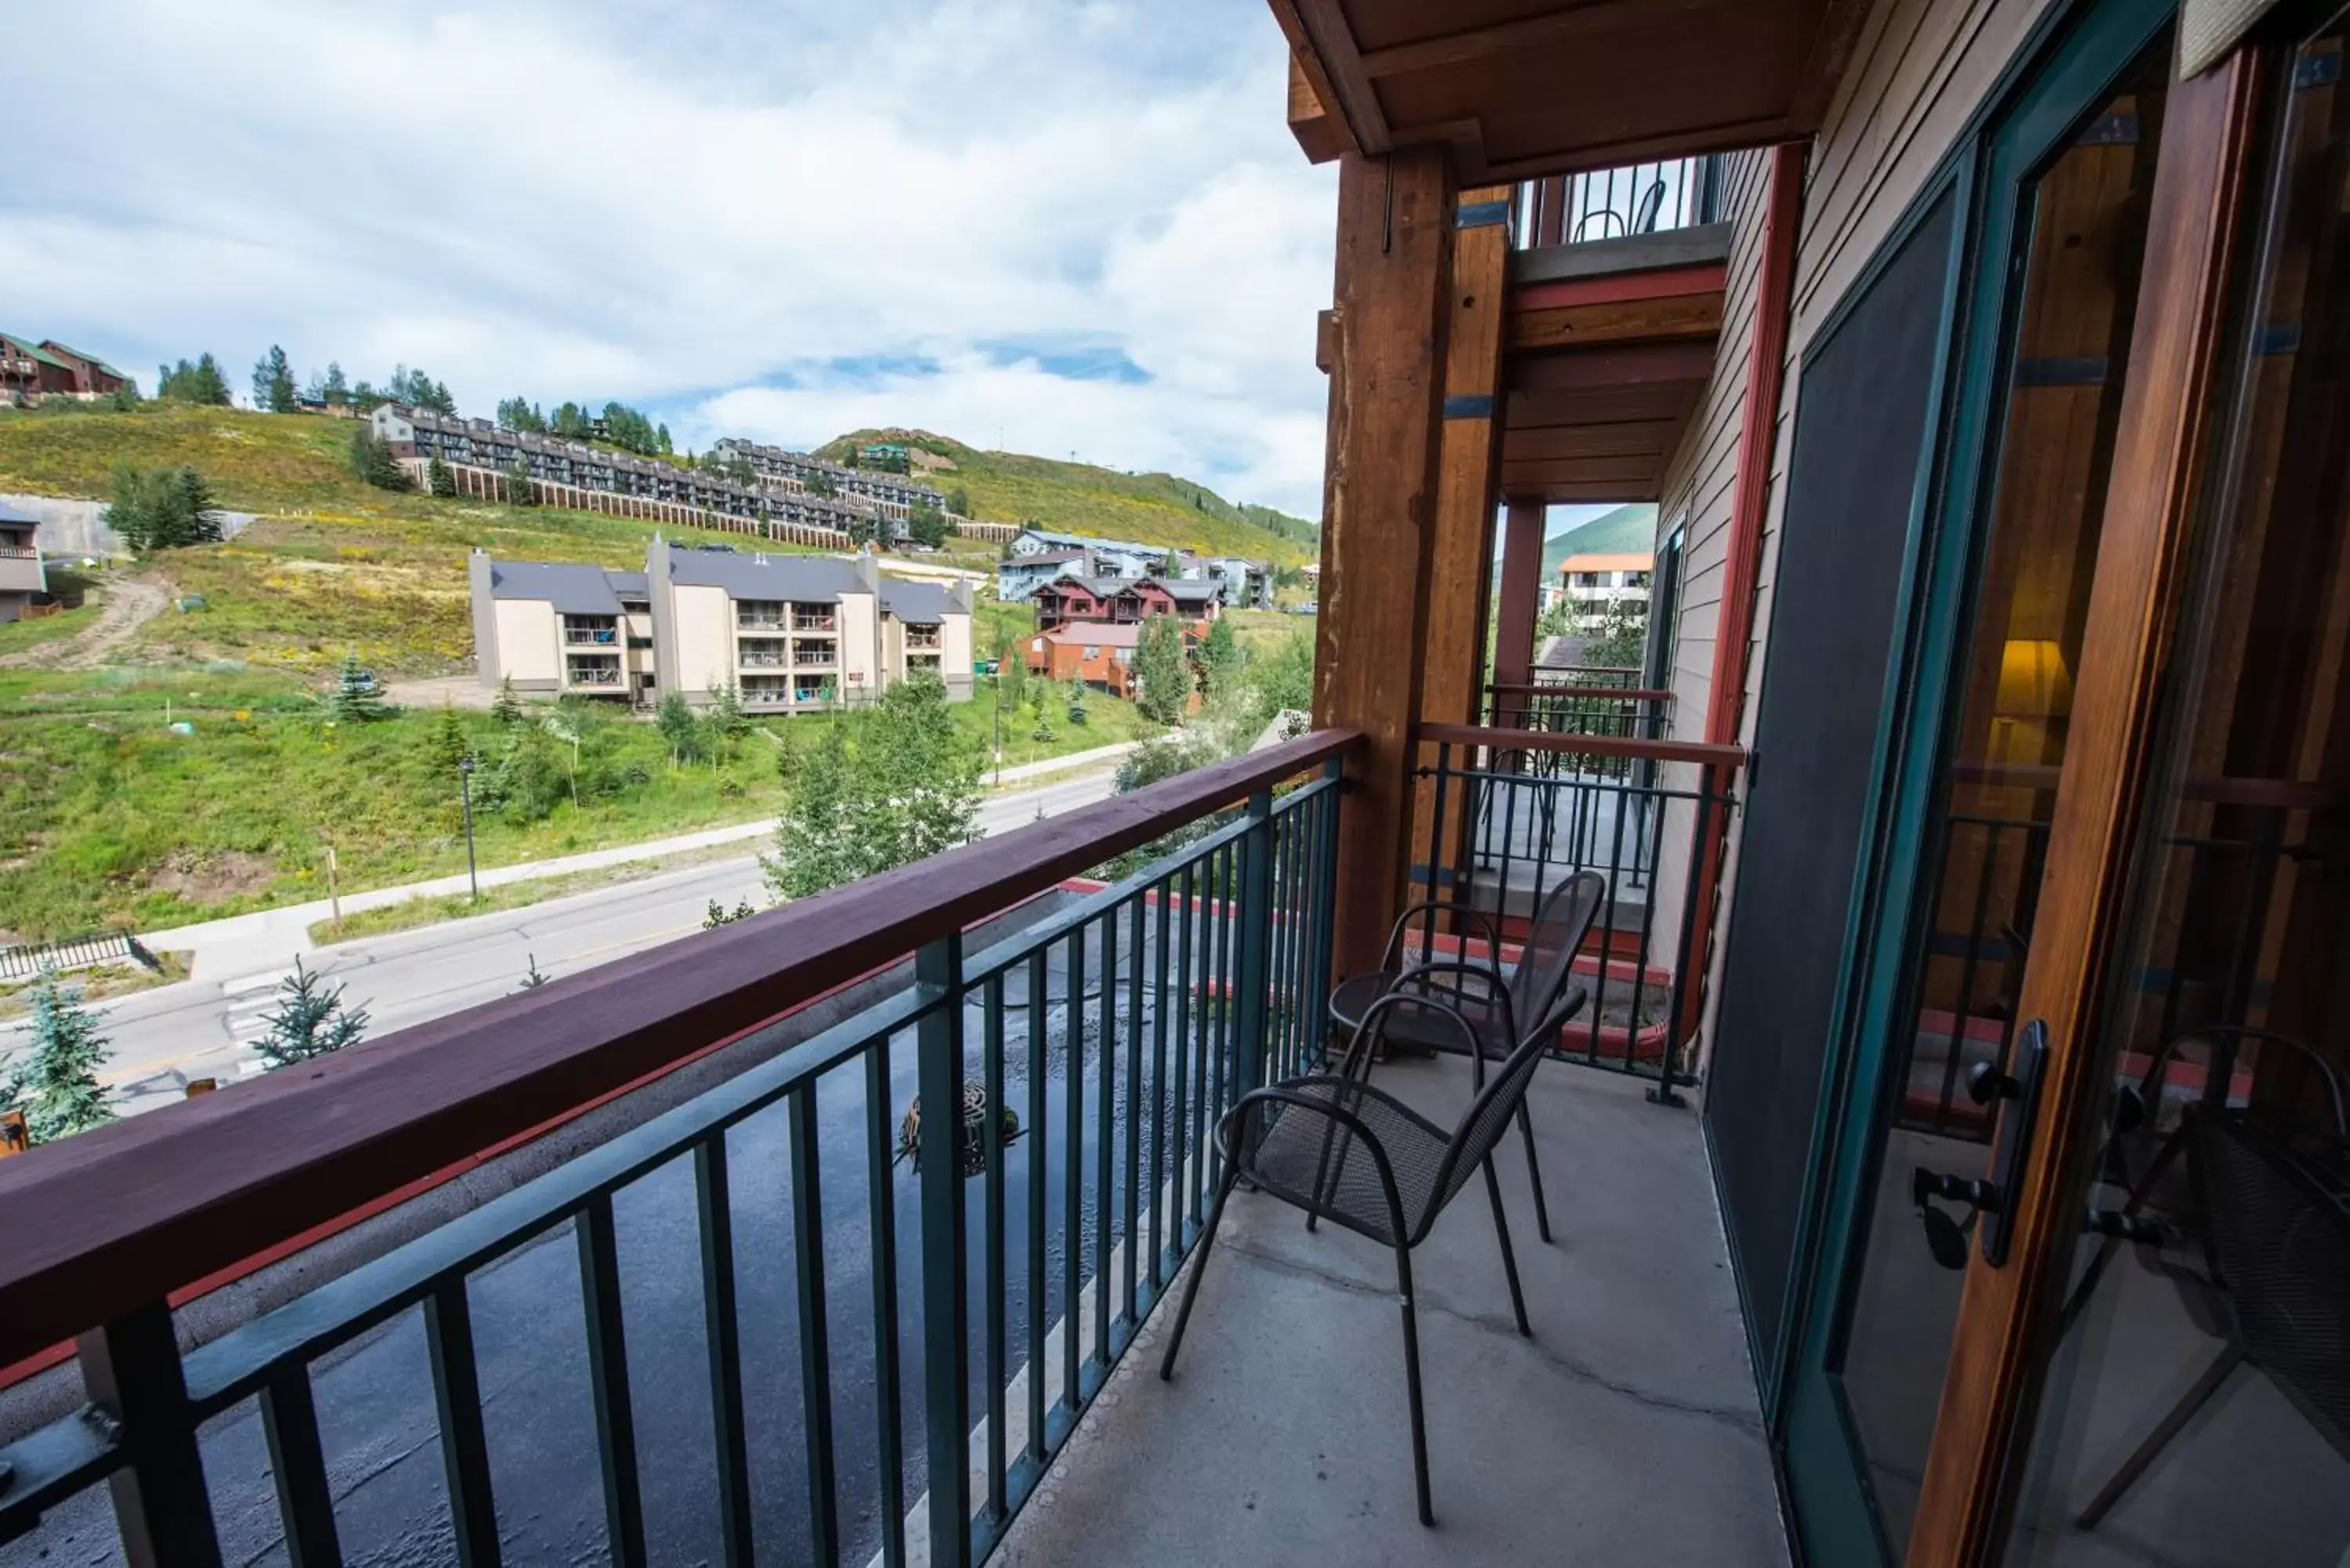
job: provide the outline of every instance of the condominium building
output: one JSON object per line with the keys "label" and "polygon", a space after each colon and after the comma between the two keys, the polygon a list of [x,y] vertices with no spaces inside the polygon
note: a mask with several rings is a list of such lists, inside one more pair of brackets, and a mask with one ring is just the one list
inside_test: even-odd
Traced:
{"label": "condominium building", "polygon": [[1058,578],[1042,585],[1033,595],[1040,631],[1076,622],[1138,623],[1154,615],[1177,615],[1187,620],[1205,622],[1217,618],[1222,607],[1222,588],[1215,583],[1154,577],[1130,580],[1116,577],[1071,577]]}
{"label": "condominium building", "polygon": [[1153,579],[1162,583],[1209,583],[1224,607],[1272,608],[1274,573],[1270,564],[1235,556],[1200,556],[1180,549],[1024,527],[1014,536],[997,570],[997,597],[1006,602],[1028,602],[1042,586],[1061,578]]}
{"label": "condominium building", "polygon": [[733,437],[716,441],[712,451],[718,458],[747,462],[764,489],[795,493],[827,484],[841,497],[868,500],[881,515],[902,522],[919,506],[946,511],[946,496],[931,486],[907,476],[903,449],[897,449],[899,465],[894,472],[887,468],[852,468],[807,454]]}
{"label": "condominium building", "polygon": [[972,669],[970,590],[883,577],[870,556],[850,558],[761,554],[680,545],[655,537],[641,573],[615,572],[583,565],[500,561],[476,550],[471,574],[478,673],[484,687],[510,680],[517,693],[544,698],[572,694],[625,698],[643,706],[673,691],[696,706],[711,702],[720,686],[733,686],[751,711],[785,711],[861,704],[914,671],[937,672],[957,701],[970,696]]}
{"label": "condominium building", "polygon": [[1570,555],[1563,560],[1558,583],[1575,630],[1596,630],[1604,628],[1611,611],[1619,608],[1645,619],[1649,601],[1654,559],[1649,552]]}
{"label": "condominium building", "polygon": [[44,563],[36,538],[37,524],[35,518],[0,508],[0,625],[20,619],[37,596],[45,597],[47,590]]}

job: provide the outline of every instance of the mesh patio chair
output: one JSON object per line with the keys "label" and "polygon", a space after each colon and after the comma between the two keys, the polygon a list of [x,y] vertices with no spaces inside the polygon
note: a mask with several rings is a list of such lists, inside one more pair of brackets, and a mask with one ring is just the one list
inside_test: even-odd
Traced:
{"label": "mesh patio chair", "polygon": [[2177,1069],[2200,1074],[2206,1104],[2223,1106],[2239,1061],[2251,1049],[2255,1081],[2267,1091],[2258,1106],[2240,1112],[2287,1149],[2323,1160],[2350,1146],[2350,1097],[2334,1064],[2292,1035],[2245,1025],[2199,1025],[2181,1032],[2164,1043],[2137,1083],[2121,1087],[2116,1097],[2098,1179],[2125,1198],[2118,1215],[2138,1232],[2162,1238],[2129,1243],[2123,1237],[2106,1236],[2075,1283],[2060,1317],[2059,1335],[2070,1333],[2125,1244],[2135,1244],[2142,1265],[2174,1281],[2189,1316],[2215,1337],[2224,1331],[2214,1316],[2202,1253],[2191,1242],[2206,1230],[2182,1157],[2186,1151],[2189,1117],[2165,1094]]}
{"label": "mesh patio chair", "polygon": [[2350,1460],[2350,1189],[2345,1189],[2340,1150],[2325,1163],[2305,1158],[2238,1112],[2197,1106],[2186,1114],[2185,1143],[2199,1209],[2212,1312],[2222,1326],[2226,1345],[2180,1400],[2153,1428],[2076,1519],[2082,1529],[2094,1529],[2198,1412],[2242,1366],[2263,1373],[2336,1452]]}
{"label": "mesh patio chair", "polygon": [[[1483,1085],[1486,1062],[1507,1059],[1530,1038],[1553,1037],[1575,1012],[1557,1007],[1567,993],[1574,961],[1607,896],[1607,880],[1596,871],[1583,870],[1565,879],[1543,898],[1513,970],[1505,972],[1501,963],[1498,927],[1485,912],[1448,901],[1427,901],[1409,908],[1394,925],[1379,972],[1348,978],[1333,990],[1328,1004],[1330,1021],[1353,1035],[1341,1069],[1345,1075],[1367,1075],[1372,1053],[1361,1026],[1374,1003],[1393,992],[1413,993],[1445,1003],[1442,1016],[1432,1007],[1401,1009],[1382,1033],[1384,1042],[1419,1051],[1459,1052],[1463,1048],[1452,1023],[1468,1023],[1478,1085]],[[1488,957],[1480,961],[1463,938],[1461,955],[1405,965],[1401,961],[1405,930],[1415,918],[1431,921],[1440,910],[1482,927]],[[1534,1189],[1539,1234],[1545,1243],[1553,1240],[1529,1116],[1521,1103],[1517,1115]]]}
{"label": "mesh patio chair", "polygon": [[[1397,1268],[1419,1515],[1423,1524],[1432,1524],[1410,1256],[1447,1206],[1482,1168],[1519,1332],[1532,1336],[1492,1155],[1523,1101],[1544,1053],[1538,1032],[1510,1055],[1479,1090],[1455,1128],[1448,1130],[1367,1082],[1340,1075],[1312,1075],[1250,1092],[1219,1120],[1215,1137],[1224,1166],[1159,1373],[1170,1380],[1226,1202],[1239,1181],[1391,1248]],[[1372,1003],[1357,1031],[1357,1046],[1409,1010],[1421,1018],[1448,1016],[1472,1054],[1476,1038],[1466,1019],[1443,1002],[1409,995],[1389,995]]]}

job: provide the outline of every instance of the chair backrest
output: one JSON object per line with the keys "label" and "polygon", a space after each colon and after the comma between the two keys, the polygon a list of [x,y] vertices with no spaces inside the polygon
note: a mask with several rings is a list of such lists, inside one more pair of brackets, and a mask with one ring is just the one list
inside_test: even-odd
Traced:
{"label": "chair backrest", "polygon": [[2211,1275],[2227,1301],[2240,1346],[2337,1450],[2350,1459],[2350,1207],[2306,1164],[2239,1115],[2196,1109],[2189,1132]]}
{"label": "chair backrest", "polygon": [[1607,893],[1607,880],[1597,872],[1586,869],[1575,873],[1543,898],[1509,982],[1512,1010],[1523,1040],[1537,1034],[1565,992],[1575,956],[1586,936]]}
{"label": "chair backrest", "polygon": [[1421,1236],[1487,1158],[1504,1134],[1527,1094],[1533,1075],[1545,1054],[1544,1024],[1554,1032],[1564,1012],[1563,999],[1527,1034],[1471,1101],[1448,1143],[1435,1180],[1434,1198],[1420,1219]]}
{"label": "chair backrest", "polygon": [[1634,234],[1646,234],[1654,231],[1660,218],[1662,203],[1666,193],[1666,182],[1660,178],[1652,182],[1641,197],[1631,230]]}
{"label": "chair backrest", "polygon": [[[2179,1108],[2166,1096],[2176,1069],[2183,1065],[2200,1073],[2199,1100],[2215,1108],[2228,1105],[2239,1068],[2250,1059],[2253,1103],[2242,1111],[2266,1135],[2298,1153],[2324,1152],[2350,1145],[2350,1098],[2337,1067],[2302,1041],[2279,1032],[2245,1025],[2204,1024],[2179,1032],[2163,1044],[2137,1084],[2123,1088],[2116,1107],[2115,1141],[2121,1154],[2125,1186],[2149,1166],[2151,1154],[2181,1126]],[[2190,1075],[2182,1086],[2198,1087]]]}

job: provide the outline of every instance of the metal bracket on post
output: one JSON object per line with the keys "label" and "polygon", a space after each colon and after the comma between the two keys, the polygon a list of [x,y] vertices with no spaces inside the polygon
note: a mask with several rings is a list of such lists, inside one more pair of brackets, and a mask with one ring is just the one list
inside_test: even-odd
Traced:
{"label": "metal bracket on post", "polygon": [[1263,1068],[1272,923],[1274,839],[1273,795],[1269,786],[1252,794],[1246,810],[1250,829],[1243,840],[1240,908],[1243,914],[1240,953],[1235,981],[1239,1056],[1236,1074],[1243,1093],[1261,1085]]}
{"label": "metal bracket on post", "polygon": [[969,1453],[968,1348],[962,1152],[952,1109],[963,1104],[963,945],[959,932],[926,945],[916,953],[916,983],[937,1004],[922,1015],[917,1026],[919,1094],[946,1135],[921,1139],[918,1157],[922,1272],[922,1329],[930,1562],[938,1568],[969,1568],[972,1559]]}
{"label": "metal bracket on post", "polygon": [[94,1404],[120,1427],[120,1440],[126,1461],[109,1480],[120,1539],[130,1568],[221,1568],[221,1556],[170,1309],[159,1301],[79,1336],[77,1346],[85,1386]]}

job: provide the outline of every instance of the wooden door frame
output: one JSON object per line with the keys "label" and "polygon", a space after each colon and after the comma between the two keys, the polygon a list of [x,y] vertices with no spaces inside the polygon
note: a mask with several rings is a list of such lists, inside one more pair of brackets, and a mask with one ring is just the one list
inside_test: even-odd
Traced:
{"label": "wooden door frame", "polygon": [[2143,270],[2066,751],[2017,1018],[2046,1020],[2053,1045],[2022,1192],[2013,1195],[2013,1252],[2003,1269],[1971,1258],[1907,1560],[1910,1568],[1958,1568],[1989,1559],[2006,1532],[2009,1476],[2032,1431],[2046,1334],[2080,1232],[2081,1183],[2106,1096],[2093,1027],[2105,994],[2139,828],[2165,658],[2173,632],[2190,535],[2213,452],[2233,277],[2242,237],[2263,73],[2253,49],[2242,48],[2201,76],[2172,85],[2166,106]]}

